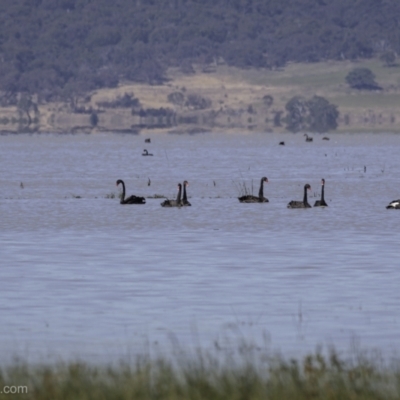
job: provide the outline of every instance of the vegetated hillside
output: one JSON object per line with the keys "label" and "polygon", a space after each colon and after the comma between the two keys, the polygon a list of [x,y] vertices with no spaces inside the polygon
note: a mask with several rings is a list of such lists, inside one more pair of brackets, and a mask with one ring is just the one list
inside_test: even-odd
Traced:
{"label": "vegetated hillside", "polygon": [[315,62],[322,60],[368,58],[387,50],[400,51],[399,25],[400,17],[400,1],[394,0],[137,0],[1,0],[0,5],[0,89],[4,94],[1,99],[3,105],[15,103],[15,93],[22,92],[39,95],[39,101],[67,99],[101,87],[115,87],[120,81],[127,80],[152,84],[163,82],[167,67],[178,66],[189,73],[192,63],[208,66],[217,62],[224,62],[231,66],[272,68],[285,65],[288,61]]}

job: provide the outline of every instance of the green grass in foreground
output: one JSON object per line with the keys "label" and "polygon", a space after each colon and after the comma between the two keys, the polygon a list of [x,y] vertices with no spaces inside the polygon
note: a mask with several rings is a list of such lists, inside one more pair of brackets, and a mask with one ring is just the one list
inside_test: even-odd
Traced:
{"label": "green grass in foreground", "polygon": [[299,361],[267,356],[256,362],[250,357],[245,357],[239,362],[229,358],[224,361],[203,353],[181,362],[170,362],[163,358],[152,361],[138,358],[135,364],[122,363],[115,366],[95,366],[82,362],[61,363],[56,365],[40,365],[32,366],[19,362],[0,370],[0,388],[25,386],[27,393],[4,394],[4,389],[0,394],[0,399],[41,399],[45,400],[70,399],[112,399],[116,400],[131,399],[192,399],[196,400],[283,399],[341,399],[383,399],[388,400],[400,398],[400,373],[396,366],[387,367],[377,360],[372,361],[364,357],[354,357],[350,360],[340,359],[334,351],[325,356],[318,352]]}

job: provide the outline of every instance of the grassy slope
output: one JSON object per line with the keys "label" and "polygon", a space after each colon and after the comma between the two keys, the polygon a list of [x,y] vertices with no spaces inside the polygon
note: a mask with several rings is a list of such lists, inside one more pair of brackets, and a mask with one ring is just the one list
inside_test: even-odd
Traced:
{"label": "grassy slope", "polygon": [[[285,111],[285,103],[296,94],[309,98],[315,95],[321,96],[338,106],[340,114],[338,131],[348,132],[357,131],[400,131],[400,91],[400,67],[385,68],[381,61],[375,59],[358,62],[328,62],[312,64],[290,64],[281,70],[243,70],[223,65],[217,66],[214,72],[204,73],[198,68],[195,75],[184,75],[177,70],[171,69],[169,73],[169,81],[161,86],[153,86],[131,83],[126,83],[115,89],[100,90],[92,95],[91,104],[95,109],[98,101],[115,99],[119,95],[126,93],[133,93],[145,108],[174,108],[178,114],[184,115],[193,112],[186,107],[175,106],[168,102],[167,97],[171,92],[180,91],[186,95],[194,93],[212,99],[212,110],[219,112],[213,124],[206,127],[218,131],[283,131],[285,127],[279,128],[273,126],[274,111]],[[88,117],[68,114],[51,104],[41,107],[41,130],[68,130],[70,126],[83,126]],[[375,73],[377,82],[384,90],[380,92],[374,92],[351,90],[344,80],[346,76],[354,67],[367,67]],[[132,123],[129,110],[109,110],[100,116],[100,126],[110,130],[127,127]],[[269,108],[264,105],[262,100],[264,95],[271,95],[274,99],[273,105]],[[250,104],[255,112],[248,112]]]}

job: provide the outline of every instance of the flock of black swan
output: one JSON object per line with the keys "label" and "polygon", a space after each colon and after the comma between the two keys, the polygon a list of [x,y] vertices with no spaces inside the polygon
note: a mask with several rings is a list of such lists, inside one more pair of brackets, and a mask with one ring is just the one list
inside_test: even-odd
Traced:
{"label": "flock of black swan", "polygon": [[[185,180],[182,185],[180,182],[178,185],[178,193],[176,199],[172,200],[168,199],[161,203],[161,207],[178,207],[191,206],[191,204],[187,198],[187,187],[189,183]],[[268,183],[268,180],[265,176],[261,178],[258,196],[246,194],[238,198],[239,202],[244,203],[266,203],[270,201],[264,196],[264,183]],[[310,184],[307,183],[304,187],[304,191],[303,200],[292,200],[287,204],[287,208],[311,208],[311,206],[308,202],[307,193],[311,188]],[[119,179],[116,183],[117,185],[122,184],[123,191],[120,204],[145,204],[146,202],[145,198],[133,195],[125,199],[125,185],[123,181]],[[314,207],[327,207],[328,205],[325,200],[324,195],[325,179],[321,179],[321,199],[314,202]],[[390,202],[386,209],[400,209],[400,199]],[[313,138],[304,133],[306,142],[312,142]],[[142,155],[145,156],[152,156],[153,154],[149,153],[147,149],[144,149]],[[150,144],[151,140],[148,137],[145,142]],[[278,145],[285,145],[285,141],[281,141]],[[329,137],[323,137],[323,140],[330,140]],[[148,186],[150,186],[150,178],[148,181]],[[182,186],[183,188],[183,197],[182,194]],[[364,166],[364,173],[366,169]]]}
{"label": "flock of black swan", "polygon": [[[176,199],[172,200],[168,199],[163,201],[161,204],[162,207],[180,207],[191,206],[191,204],[187,198],[187,186],[190,184],[185,180],[182,185],[180,182],[178,185],[178,193]],[[244,203],[266,203],[270,201],[264,197],[264,183],[268,183],[267,177],[261,177],[259,192],[258,196],[250,195],[246,194],[238,198],[239,202]],[[123,180],[119,179],[116,183],[117,186],[121,184],[122,186],[122,194],[120,204],[145,204],[146,202],[145,198],[133,195],[125,199],[125,185]],[[304,187],[304,191],[303,200],[293,200],[288,203],[287,208],[295,209],[300,208],[302,209],[307,208],[311,208],[311,206],[308,202],[308,198],[307,196],[308,190],[311,190],[311,186],[307,183]],[[325,179],[321,179],[321,196],[320,200],[316,200],[313,207],[327,207],[328,205],[325,200],[324,193],[325,183]],[[400,209],[400,199],[390,202],[386,209]],[[183,189],[183,196],[182,193],[182,187]]]}
{"label": "flock of black swan", "polygon": [[[161,207],[174,207],[191,206],[191,204],[187,198],[187,187],[189,183],[185,180],[182,185],[180,182],[178,185],[178,193],[175,200],[166,200],[161,203]],[[261,178],[259,193],[258,196],[249,195],[245,195],[238,198],[239,202],[244,203],[265,203],[270,201],[264,197],[264,182],[268,182],[267,176]],[[146,202],[145,198],[133,195],[125,199],[125,185],[124,181],[119,179],[116,183],[117,185],[121,184],[123,190],[120,202],[120,204],[145,204]],[[288,204],[287,208],[307,208],[312,207],[308,204],[307,197],[307,190],[311,189],[310,185],[307,183],[304,187],[304,196],[303,201],[292,201]],[[315,202],[314,206],[328,206],[324,199],[324,188],[325,180],[322,178],[322,186],[321,199]],[[183,188],[183,197],[182,194],[182,186]]]}

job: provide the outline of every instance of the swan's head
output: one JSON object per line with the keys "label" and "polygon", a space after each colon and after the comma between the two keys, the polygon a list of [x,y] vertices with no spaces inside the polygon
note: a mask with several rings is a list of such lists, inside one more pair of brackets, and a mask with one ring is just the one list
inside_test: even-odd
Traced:
{"label": "swan's head", "polygon": [[263,177],[262,180],[262,182],[264,182],[268,183],[268,178],[267,177]]}
{"label": "swan's head", "polygon": [[182,187],[182,185],[179,183],[177,186],[179,191]]}
{"label": "swan's head", "polygon": [[311,186],[308,184],[307,183],[304,187],[305,189],[310,190],[311,190]]}
{"label": "swan's head", "polygon": [[120,179],[116,181],[116,186],[117,186],[122,183],[122,179],[121,181]]}
{"label": "swan's head", "polygon": [[322,179],[321,181],[321,185],[324,185],[325,183],[325,179]]}
{"label": "swan's head", "polygon": [[189,185],[188,181],[184,180],[186,181],[183,182],[184,186],[188,186]]}
{"label": "swan's head", "polygon": [[143,152],[144,154],[148,154],[148,150],[146,149],[144,149]]}

